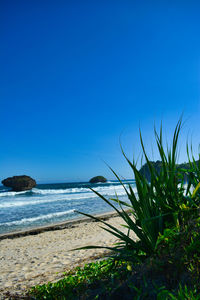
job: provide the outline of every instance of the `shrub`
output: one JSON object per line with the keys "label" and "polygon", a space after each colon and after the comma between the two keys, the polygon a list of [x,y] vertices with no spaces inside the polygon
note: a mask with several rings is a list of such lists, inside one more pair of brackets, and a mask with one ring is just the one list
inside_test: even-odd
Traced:
{"label": "shrub", "polygon": [[34,287],[29,291],[29,295],[34,296],[34,299],[50,299],[69,299],[73,300],[78,299],[98,299],[99,294],[107,295],[115,286],[119,281],[127,278],[129,274],[125,263],[120,262],[116,265],[112,259],[105,260],[94,262],[87,264],[82,268],[78,267],[73,270],[69,272],[64,274],[65,276],[64,278],[58,281],[53,283],[49,282],[48,284],[38,285]]}
{"label": "shrub", "polygon": [[[133,172],[137,194],[129,183],[128,189],[120,179],[118,175],[111,169],[114,174],[124,188],[130,203],[119,200],[117,196],[109,200],[93,189],[90,189],[112,207],[125,222],[125,226],[128,230],[128,234],[123,233],[121,230],[98,218],[85,213],[80,213],[100,222],[105,226],[101,227],[119,239],[119,242],[112,247],[90,246],[80,249],[105,248],[115,251],[118,255],[115,259],[124,259],[130,261],[140,261],[149,256],[155,253],[158,237],[162,234],[166,228],[171,228],[178,227],[184,223],[198,207],[199,199],[196,194],[199,187],[199,178],[200,172],[198,168],[194,163],[190,161],[191,170],[187,170],[189,177],[188,189],[185,188],[185,175],[184,170],[177,168],[177,158],[178,140],[180,133],[182,122],[180,118],[175,128],[173,136],[172,145],[165,150],[163,142],[162,125],[160,128],[159,134],[154,128],[156,143],[162,163],[162,167],[159,173],[150,160],[145,149],[141,133],[140,134],[140,139],[143,155],[150,171],[151,179],[150,183],[140,172],[135,161],[131,162],[127,157],[122,148],[122,152]],[[131,231],[137,236],[138,240],[135,240],[129,236]],[[195,189],[192,195],[190,188],[192,184]],[[117,202],[120,206],[121,210],[113,204]]]}

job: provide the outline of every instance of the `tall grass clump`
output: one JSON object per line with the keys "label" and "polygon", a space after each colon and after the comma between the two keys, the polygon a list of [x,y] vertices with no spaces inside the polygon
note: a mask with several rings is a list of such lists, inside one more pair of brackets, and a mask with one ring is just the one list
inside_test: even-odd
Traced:
{"label": "tall grass clump", "polygon": [[[133,172],[135,180],[136,192],[129,183],[128,187],[123,184],[116,172],[111,169],[123,187],[129,200],[129,204],[117,198],[107,199],[102,195],[93,189],[91,190],[112,207],[123,220],[127,229],[127,235],[121,230],[98,218],[88,214],[80,213],[102,223],[104,229],[119,239],[119,242],[113,245],[113,247],[89,246],[81,249],[102,248],[106,248],[114,251],[118,254],[116,258],[134,262],[141,261],[155,253],[159,236],[163,234],[166,228],[171,228],[183,226],[186,221],[190,218],[191,212],[197,209],[199,204],[199,198],[198,193],[200,173],[199,168],[194,159],[190,160],[189,156],[190,169],[188,170],[177,168],[178,148],[178,141],[182,125],[181,118],[175,128],[172,140],[171,146],[165,146],[163,142],[162,124],[159,131],[154,129],[156,144],[162,164],[160,171],[152,163],[146,152],[141,132],[140,133],[140,140],[143,156],[149,170],[151,179],[150,181],[140,172],[135,161],[130,161],[122,149],[122,153]],[[131,237],[131,233],[135,234],[137,239]],[[187,173],[188,184],[185,183]],[[120,209],[117,208],[116,203],[120,205]],[[193,186],[193,194],[191,191],[191,186]]]}
{"label": "tall grass clump", "polygon": [[139,170],[135,161],[130,161],[122,149],[123,156],[128,163],[133,173],[136,187],[134,189],[130,184],[125,186],[116,172],[111,169],[123,187],[129,201],[122,201],[117,197],[108,199],[93,189],[91,190],[113,208],[122,219],[123,227],[127,228],[127,234],[118,226],[117,228],[105,221],[89,214],[80,213],[102,223],[103,229],[112,234],[119,240],[113,247],[93,246],[82,247],[78,249],[105,248],[115,252],[112,259],[87,265],[82,269],[78,268],[74,271],[69,272],[66,277],[54,283],[50,283],[32,288],[29,294],[37,299],[127,299],[200,299],[200,216],[199,212],[200,200],[200,161],[195,161],[192,149],[186,144],[188,159],[188,164],[177,165],[178,153],[178,144],[182,123],[180,119],[175,128],[170,146],[163,144],[162,125],[158,131],[154,129],[156,143],[162,167],[157,169],[156,164],[152,163],[146,151],[141,132],[140,139],[143,157],[150,175],[150,180]]}

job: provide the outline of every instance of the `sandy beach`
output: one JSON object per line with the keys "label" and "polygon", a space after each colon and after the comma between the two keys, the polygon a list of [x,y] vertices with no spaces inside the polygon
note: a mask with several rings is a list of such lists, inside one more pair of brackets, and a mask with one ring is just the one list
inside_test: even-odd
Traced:
{"label": "sandy beach", "polygon": [[[33,285],[46,283],[49,281],[55,281],[63,277],[63,272],[72,269],[77,265],[81,265],[107,252],[105,249],[80,250],[76,251],[69,251],[72,249],[89,245],[93,245],[110,246],[117,241],[116,238],[101,228],[100,229],[101,222],[88,222],[88,218],[79,222],[75,221],[66,223],[66,225],[60,226],[59,229],[53,226],[47,230],[39,230],[32,234],[25,234],[5,236],[0,240],[0,268],[1,272],[0,281],[0,291],[1,299],[5,299],[6,292],[22,294]],[[108,222],[125,232],[128,230],[121,226],[122,219],[112,213],[100,216]]]}

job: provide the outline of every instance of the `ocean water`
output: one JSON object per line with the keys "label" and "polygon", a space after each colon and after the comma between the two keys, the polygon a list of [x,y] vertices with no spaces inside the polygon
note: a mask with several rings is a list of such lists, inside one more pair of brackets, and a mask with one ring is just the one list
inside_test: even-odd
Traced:
{"label": "ocean water", "polygon": [[[4,187],[0,187],[0,233],[5,233],[24,230],[40,226],[53,224],[76,218],[83,217],[77,211],[91,214],[102,213],[112,211],[112,208],[93,192],[90,190],[90,186],[108,199],[115,197],[117,193],[119,200],[128,201],[124,188],[116,181],[108,181],[110,182],[97,184],[83,183],[42,184],[38,185],[30,191],[14,192]],[[133,180],[127,180],[123,181],[126,187],[128,184],[135,185]]]}

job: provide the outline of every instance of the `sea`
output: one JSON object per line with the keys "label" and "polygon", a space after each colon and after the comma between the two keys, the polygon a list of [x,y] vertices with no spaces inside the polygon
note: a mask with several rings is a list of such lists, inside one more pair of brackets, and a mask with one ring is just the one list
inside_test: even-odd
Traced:
{"label": "sea", "polygon": [[[109,205],[93,192],[90,188],[92,188],[109,200],[110,199],[118,197],[118,199],[129,202],[124,187],[117,181],[109,181],[104,183],[91,184],[87,182],[67,183],[45,184],[38,184],[36,187],[29,191],[17,192],[12,191],[4,187],[0,187],[0,234],[10,233],[16,231],[22,231],[43,226],[51,225],[73,219],[84,217],[79,212],[91,214],[98,214],[108,212],[112,212],[113,210]],[[129,184],[134,188],[135,184],[134,180],[123,180],[123,183],[127,188]]]}

